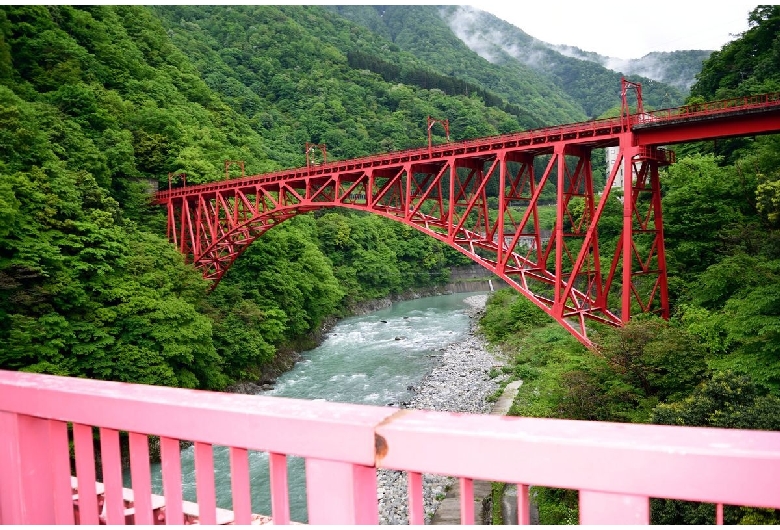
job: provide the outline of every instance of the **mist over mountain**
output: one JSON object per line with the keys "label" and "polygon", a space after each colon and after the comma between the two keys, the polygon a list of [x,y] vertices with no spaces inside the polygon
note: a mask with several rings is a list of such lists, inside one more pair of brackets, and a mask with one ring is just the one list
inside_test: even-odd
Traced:
{"label": "mist over mountain", "polygon": [[[645,106],[658,108],[681,105],[698,69],[689,66],[684,69],[676,66],[676,55],[668,60],[631,64],[623,71],[608,68],[609,59],[574,48],[560,48],[534,38],[518,28],[488,13],[469,6],[330,6],[331,10],[391,40],[400,50],[410,53],[434,68],[449,75],[476,83],[506,99],[511,104],[523,105],[560,107],[553,100],[562,94],[581,109],[580,113],[567,112],[573,119],[594,118],[612,110],[620,101],[620,79],[625,75],[631,75],[633,80],[642,83]],[[545,125],[561,122],[552,117]],[[666,83],[660,78],[673,80]],[[674,72],[672,77],[666,71]]]}
{"label": "mist over mountain", "polygon": [[701,70],[703,61],[711,55],[712,50],[683,50],[671,52],[652,52],[640,58],[626,59],[605,56],[573,46],[551,44],[534,38],[518,28],[488,13],[471,6],[458,6],[453,9],[444,9],[440,11],[454,33],[471,49],[490,62],[500,61],[503,56],[512,57],[537,70],[548,71],[555,69],[559,61],[556,57],[556,53],[569,58],[594,63],[613,71],[633,76],[639,76],[671,85],[683,92],[688,92],[695,81],[695,77]]}
{"label": "mist over mountain", "polygon": [[541,44],[569,57],[597,63],[611,70],[623,73],[630,76],[637,75],[668,84],[682,91],[687,93],[696,80],[696,75],[701,71],[703,62],[712,54],[712,50],[681,50],[670,52],[651,52],[640,58],[632,59],[623,59],[605,56],[592,52],[586,52],[576,47],[543,43]]}

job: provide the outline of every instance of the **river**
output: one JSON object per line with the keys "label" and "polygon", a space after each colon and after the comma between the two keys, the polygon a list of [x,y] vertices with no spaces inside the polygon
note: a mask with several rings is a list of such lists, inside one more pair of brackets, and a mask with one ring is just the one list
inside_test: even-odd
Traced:
{"label": "river", "polygon": [[[463,340],[470,328],[464,300],[476,293],[460,293],[395,303],[391,307],[363,316],[346,318],[337,323],[319,347],[304,353],[293,369],[280,377],[273,390],[265,391],[262,395],[376,405],[399,405],[410,400],[413,395],[413,389],[433,367],[441,351],[449,344]],[[252,451],[249,458],[253,513],[270,515],[270,499],[268,487],[268,454]],[[288,460],[288,474],[291,517],[294,521],[307,522],[303,459],[290,456]],[[214,453],[217,506],[228,509],[232,507],[228,450],[223,447],[214,447]],[[196,501],[193,447],[189,447],[181,452],[183,493],[185,500]],[[152,485],[154,493],[163,494],[159,463],[152,467]]]}

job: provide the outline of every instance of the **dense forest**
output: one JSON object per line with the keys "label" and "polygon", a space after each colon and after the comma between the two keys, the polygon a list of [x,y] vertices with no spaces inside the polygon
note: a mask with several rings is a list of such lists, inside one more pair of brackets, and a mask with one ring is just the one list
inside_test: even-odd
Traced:
{"label": "dense forest", "polygon": [[[425,145],[427,116],[449,119],[451,138],[458,140],[594,118],[614,111],[621,74],[585,60],[547,54],[548,71],[533,69],[515,56],[490,62],[465,45],[449,26],[455,7],[387,6],[381,17],[376,6],[94,6],[0,6],[0,345],[0,368],[132,382],[221,390],[238,381],[259,381],[291,350],[308,345],[327,320],[347,314],[357,303],[447,283],[450,268],[465,263],[462,255],[408,227],[382,218],[335,210],[301,215],[271,230],[250,247],[214,291],[165,239],[165,213],[151,204],[149,189],[185,174],[190,184],[222,179],[224,160],[242,160],[251,174],[305,165],[305,143],[327,143],[329,158],[341,159]],[[524,381],[512,414],[591,420],[780,429],[780,137],[768,136],[678,146],[676,163],[662,174],[663,206],[673,317],[669,322],[640,316],[624,328],[597,330],[598,356],[585,349],[532,304],[509,290],[493,295],[481,324],[486,337],[513,356],[505,371]],[[760,6],[749,14],[750,29],[707,58],[688,95],[662,82],[641,80],[649,107],[780,91],[780,6]],[[695,523],[712,521],[713,506],[653,500],[653,522]],[[560,489],[538,493],[544,523],[573,521],[577,497]],[[780,522],[772,511],[728,507],[727,522]],[[434,141],[444,141],[443,132],[434,128]]]}
{"label": "dense forest", "polygon": [[[673,316],[668,322],[651,316],[636,317],[622,329],[599,329],[597,355],[584,349],[529,302],[508,290],[493,296],[480,325],[489,339],[513,356],[513,364],[505,370],[524,382],[510,412],[516,415],[591,420],[737,428],[780,430],[780,193],[780,136],[766,136],[677,146],[678,161],[661,176],[669,282]],[[689,102],[706,101],[745,95],[780,91],[780,6],[760,6],[749,14],[749,30],[708,58],[690,91]],[[661,524],[713,524],[715,505],[653,499],[651,521]],[[537,495],[543,524],[576,523],[577,496],[575,491],[539,489]],[[726,506],[726,523],[759,524],[780,522],[778,511]]]}

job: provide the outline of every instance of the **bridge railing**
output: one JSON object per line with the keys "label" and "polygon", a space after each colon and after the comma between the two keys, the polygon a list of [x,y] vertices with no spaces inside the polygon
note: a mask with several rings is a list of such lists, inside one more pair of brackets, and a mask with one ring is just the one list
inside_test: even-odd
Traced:
{"label": "bridge railing", "polygon": [[632,116],[634,124],[661,123],[672,120],[688,119],[719,115],[731,111],[743,111],[776,107],[780,107],[780,92],[773,93],[739,97],[716,101],[699,103],[678,107],[645,112],[641,114],[636,114]]}
{"label": "bridge railing", "polygon": [[[421,159],[440,158],[455,149],[463,150],[476,149],[495,143],[507,144],[548,137],[572,135],[585,136],[589,134],[598,135],[615,128],[620,128],[622,122],[621,118],[606,118],[584,122],[554,126],[476,139],[437,145],[430,148],[425,147],[413,148],[346,160],[328,162],[320,165],[275,171],[276,172],[202,184],[202,188],[210,190],[228,189],[234,187],[236,182],[256,181],[266,183],[336,171],[345,166],[364,167],[393,160],[412,159],[416,157]],[[780,92],[759,95],[738,97],[729,99],[645,112],[631,115],[630,122],[632,126],[664,123],[677,120],[702,118],[732,111],[744,111],[763,108],[780,107]],[[157,201],[164,201],[176,194],[171,190],[157,192]]]}
{"label": "bridge railing", "polygon": [[[232,504],[236,523],[249,523],[251,507],[247,450],[270,452],[271,515],[276,524],[290,522],[285,455],[299,455],[306,459],[308,522],[315,524],[341,523],[377,524],[377,467],[408,472],[410,523],[423,521],[422,472],[461,478],[461,521],[473,520],[472,480],[477,479],[518,484],[520,523],[529,522],[528,485],[578,489],[581,524],[648,523],[650,497],[717,503],[720,523],[723,504],[780,508],[780,432],[713,429],[470,415],[218,393],[0,371],[0,524],[73,524],[75,502],[80,523],[98,523],[95,447],[100,453],[105,522],[125,523],[119,431],[128,432],[135,523],[153,523],[147,434],[160,436],[166,522],[183,522],[183,510],[179,440],[194,441],[198,511],[201,524],[217,523],[212,446],[230,447]],[[78,486],[77,500],[71,491],[71,442]],[[99,444],[93,443],[93,425],[99,433]]]}
{"label": "bridge railing", "polygon": [[[606,118],[587,122],[553,126],[532,130],[436,145],[431,148],[425,147],[412,148],[345,160],[339,160],[309,167],[294,168],[282,170],[260,175],[254,175],[228,180],[211,182],[198,185],[202,191],[212,191],[234,188],[237,183],[260,183],[264,184],[344,170],[345,167],[367,167],[379,164],[392,163],[396,161],[413,160],[427,161],[433,159],[440,159],[453,150],[478,152],[479,148],[492,143],[508,144],[514,142],[522,142],[545,137],[561,137],[572,134],[597,133],[605,129],[621,127],[620,118]],[[175,189],[159,191],[156,195],[157,200],[161,202],[176,194]]]}

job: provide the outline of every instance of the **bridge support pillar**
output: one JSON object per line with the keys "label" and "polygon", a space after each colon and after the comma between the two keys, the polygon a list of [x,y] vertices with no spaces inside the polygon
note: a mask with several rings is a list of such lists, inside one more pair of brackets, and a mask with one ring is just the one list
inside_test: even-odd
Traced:
{"label": "bridge support pillar", "polygon": [[634,157],[637,151],[636,147],[632,145],[633,136],[629,133],[621,135],[620,146],[623,156],[623,173],[624,177],[623,186],[624,195],[623,210],[622,267],[621,313],[620,318],[623,323],[629,322],[631,316],[633,247],[633,208],[635,200],[634,193]]}
{"label": "bridge support pillar", "polygon": [[[658,170],[660,163],[668,163],[664,150],[635,147],[632,133],[625,133],[620,138],[624,179],[623,224],[620,257],[622,261],[622,288],[620,321],[625,324],[629,321],[635,309],[642,313],[654,312],[665,318],[669,317],[668,291],[662,216],[660,181]],[[618,256],[613,264],[613,272],[617,263]]]}

